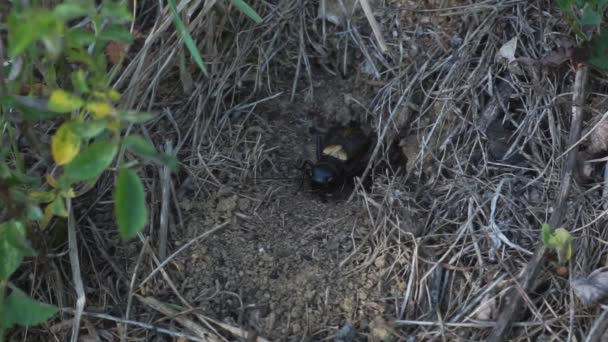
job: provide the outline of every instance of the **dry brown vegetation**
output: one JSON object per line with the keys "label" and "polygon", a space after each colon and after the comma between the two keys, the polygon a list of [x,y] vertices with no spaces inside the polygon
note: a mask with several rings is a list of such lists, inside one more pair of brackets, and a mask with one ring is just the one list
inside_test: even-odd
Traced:
{"label": "dry brown vegetation", "polygon": [[[272,0],[253,4],[265,21],[257,26],[223,1],[191,1],[182,12],[192,36],[201,44],[210,77],[198,73],[173,28],[170,13],[153,2],[139,5],[134,26],[139,38],[115,87],[125,90],[124,107],[159,112],[158,120],[138,129],[163,151],[168,144],[181,161],[181,172],[170,177],[151,164],[142,169],[149,195],[150,225],[137,241],[120,243],[112,218],[111,173],[77,207],[79,254],[87,301],[80,332],[82,340],[165,340],[184,339],[218,341],[248,340],[317,341],[325,340],[426,341],[475,341],[487,339],[497,322],[509,289],[519,289],[518,275],[530,262],[540,240],[540,225],[559,209],[562,224],[574,235],[574,256],[566,275],[560,274],[545,256],[506,334],[514,341],[583,341],[601,308],[583,306],[573,294],[568,279],[606,265],[605,200],[603,163],[586,163],[578,157],[572,185],[563,207],[557,206],[569,144],[575,71],[569,63],[552,65],[549,57],[574,45],[573,37],[553,1],[377,1],[371,4],[387,50],[383,52],[362,10],[338,25],[317,19],[318,1]],[[350,198],[324,200],[297,185],[302,175],[295,165],[314,156],[313,129],[352,119],[365,122],[379,141],[373,163],[387,158],[389,144],[398,141],[407,160],[397,173],[370,168],[371,187],[358,186]],[[65,241],[58,237],[46,255],[29,262],[36,271],[31,289],[37,296],[65,308],[75,306],[72,279]],[[591,71],[585,86],[583,139],[573,148],[588,159],[604,157],[606,140],[602,133],[589,134],[607,109],[605,77]],[[66,309],[57,320],[12,337],[64,340],[69,336],[73,313]],[[498,50],[515,37],[517,43],[513,61]],[[169,240],[159,239],[159,231],[168,228]]]}

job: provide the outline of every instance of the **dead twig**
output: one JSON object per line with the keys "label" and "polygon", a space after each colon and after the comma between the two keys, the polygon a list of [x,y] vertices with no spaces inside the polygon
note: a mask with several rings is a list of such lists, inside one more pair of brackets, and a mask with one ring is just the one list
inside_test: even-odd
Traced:
{"label": "dead twig", "polygon": [[[83,312],[83,316],[93,317],[113,321],[122,324],[131,325],[142,328],[154,331],[154,332],[161,333],[171,336],[181,338],[185,338],[192,341],[199,341],[204,342],[209,340],[204,339],[194,336],[174,331],[168,329],[162,328],[149,324],[126,319],[119,318],[105,314],[88,312]],[[62,324],[53,326],[54,330],[59,330],[64,325]],[[62,310],[70,313],[74,313],[74,310],[67,308]],[[67,321],[70,323],[72,321]]]}

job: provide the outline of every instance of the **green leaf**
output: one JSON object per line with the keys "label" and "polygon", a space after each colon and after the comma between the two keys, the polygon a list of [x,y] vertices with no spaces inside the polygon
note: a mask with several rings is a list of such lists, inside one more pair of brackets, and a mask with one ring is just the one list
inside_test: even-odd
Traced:
{"label": "green leaf", "polygon": [[72,131],[71,122],[64,122],[59,128],[52,137],[51,146],[52,155],[54,160],[57,165],[64,165],[70,163],[76,156],[80,150],[81,142],[81,138]]}
{"label": "green leaf", "polygon": [[64,199],[61,197],[57,197],[52,203],[51,201],[50,207],[51,213],[55,216],[63,217],[67,217],[68,215],[67,208],[66,208]]}
{"label": "green leaf", "polygon": [[253,8],[250,7],[247,3],[242,0],[232,0],[232,3],[241,11],[251,19],[257,24],[258,24],[262,23],[262,19]]}
{"label": "green leaf", "polygon": [[10,96],[11,100],[9,101],[13,101],[13,108],[19,109],[23,115],[25,119],[33,121],[44,120],[55,118],[62,113],[56,113],[48,110],[48,102],[47,100],[26,96]]}
{"label": "green leaf", "polygon": [[41,40],[43,44],[47,51],[47,56],[52,60],[56,60],[60,55],[62,50],[63,44],[63,42],[60,36],[53,35],[53,36],[46,37],[42,37]]}
{"label": "green leaf", "polygon": [[177,159],[173,156],[168,155],[159,153],[153,145],[148,142],[140,136],[129,136],[124,139],[123,143],[129,150],[143,158],[156,161],[168,166],[171,170],[175,171],[177,168]]}
{"label": "green leaf", "polygon": [[119,173],[114,194],[115,213],[120,235],[123,240],[128,240],[136,236],[145,226],[147,218],[147,212],[145,204],[145,196],[143,184],[136,172],[130,169],[124,168],[119,171]]}
{"label": "green leaf", "polygon": [[100,11],[101,16],[106,18],[115,22],[128,22],[132,20],[132,16],[127,7],[123,2],[104,1],[102,6],[101,13]]}
{"label": "green leaf", "polygon": [[572,239],[571,235],[567,229],[561,228],[553,230],[551,226],[546,223],[542,225],[542,239],[544,244],[547,248],[555,250],[558,257],[558,261],[560,265],[565,265],[571,258],[573,253],[572,250]]}
{"label": "green leaf", "polygon": [[168,0],[169,7],[171,11],[177,31],[184,41],[184,42],[192,57],[201,70],[205,75],[208,75],[206,68],[203,62],[199,52],[190,34],[183,23],[179,15],[175,4],[175,0]]}
{"label": "green leaf", "polygon": [[573,3],[573,0],[558,0],[558,5],[561,11],[563,12],[567,12],[571,11]]}
{"label": "green leaf", "polygon": [[[29,176],[21,172],[17,169],[12,169],[14,170],[10,170],[10,176],[6,182],[9,186],[9,188],[16,185],[33,184],[38,182],[39,180],[40,179],[32,176]],[[11,191],[20,191],[15,188],[11,189]]]}
{"label": "green leaf", "polygon": [[81,68],[79,70],[72,72],[71,77],[73,87],[81,93],[84,94],[89,93],[90,90],[87,84],[86,78],[85,77],[84,72]]}
{"label": "green leaf", "polygon": [[6,179],[10,177],[11,177],[12,174],[9,167],[8,166],[4,161],[0,160],[0,179]]}
{"label": "green leaf", "polygon": [[56,6],[53,10],[53,12],[57,17],[63,19],[61,20],[68,21],[77,18],[85,16],[94,11],[94,7],[85,5],[81,2],[82,3],[72,3],[66,2]]}
{"label": "green leaf", "polygon": [[156,159],[159,154],[154,146],[150,143],[146,141],[143,137],[135,135],[131,135],[133,136],[128,136],[124,138],[123,143],[128,149],[142,157],[150,159]]}
{"label": "green leaf", "polygon": [[584,10],[583,15],[581,21],[582,24],[588,26],[599,26],[601,23],[602,19],[600,14],[589,6],[586,6]]}
{"label": "green leaf", "polygon": [[116,112],[116,109],[110,103],[102,101],[94,101],[86,104],[85,109],[90,112],[95,119],[102,119]]}
{"label": "green leaf", "polygon": [[76,47],[78,48],[72,47],[74,48],[69,48],[64,51],[67,60],[72,63],[79,63],[83,65],[94,74],[98,71],[97,66],[93,58],[87,54],[85,49],[81,47]]}
{"label": "green leaf", "polygon": [[98,177],[112,162],[118,150],[118,143],[114,141],[100,141],[90,145],[88,148],[83,151],[70,163],[65,168],[64,177],[71,181],[83,181],[92,179]]}
{"label": "green leaf", "polygon": [[572,238],[570,234],[566,229],[562,228],[557,228],[554,233],[554,237],[559,263],[564,266],[571,258],[573,253],[572,250]]}
{"label": "green leaf", "polygon": [[24,224],[20,221],[14,220],[9,222],[9,226],[5,231],[5,237],[9,244],[17,250],[21,255],[26,256],[35,256],[36,254],[32,247],[30,245],[26,238]]}
{"label": "green leaf", "polygon": [[121,121],[125,121],[131,123],[144,123],[154,118],[155,116],[154,114],[146,112],[127,112],[125,113],[119,113],[118,117]]}
{"label": "green leaf", "polygon": [[24,254],[9,241],[13,236],[21,236],[25,239],[25,229],[22,223],[15,220],[11,220],[0,225],[0,280],[7,280],[13,272],[18,268],[22,261]]}
{"label": "green leaf", "polygon": [[543,244],[547,247],[551,248],[550,244],[552,240],[553,230],[549,224],[545,223],[541,225],[543,226],[541,231]]}
{"label": "green leaf", "polygon": [[67,39],[68,46],[78,46],[91,44],[95,42],[96,40],[94,33],[86,30],[82,28],[73,28],[68,31],[66,37],[66,41]]}
{"label": "green leaf", "polygon": [[59,113],[68,113],[80,108],[84,105],[84,100],[79,97],[75,95],[60,89],[53,91],[50,97],[48,104],[49,110]]}
{"label": "green leaf", "polygon": [[608,70],[608,32],[605,30],[601,30],[599,34],[594,35],[589,43],[589,63],[601,69]]}
{"label": "green leaf", "polygon": [[125,28],[118,26],[112,26],[114,27],[109,27],[103,31],[98,35],[99,39],[105,41],[113,41],[121,43],[130,44],[133,42],[133,37],[129,30]]}
{"label": "green leaf", "polygon": [[37,40],[43,37],[48,37],[55,33],[58,33],[63,27],[63,23],[54,15],[50,12],[40,9],[28,10],[18,14],[12,13],[9,18],[8,25],[8,53],[9,57],[14,57],[20,54]]}
{"label": "green leaf", "polygon": [[36,301],[27,296],[25,293],[17,289],[13,289],[11,294],[6,298],[4,310],[4,318],[6,321],[8,327],[12,327],[15,324],[25,327],[39,324],[49,319],[58,312],[58,308],[52,305]]}
{"label": "green leaf", "polygon": [[24,203],[28,202],[29,197],[28,196],[24,191],[23,189],[15,187],[13,187],[9,189],[9,191],[11,200],[16,203]]}
{"label": "green leaf", "polygon": [[101,120],[96,120],[84,122],[74,122],[70,123],[70,127],[71,131],[83,138],[88,139],[96,137],[102,133],[107,127],[109,122],[103,119]]}
{"label": "green leaf", "polygon": [[31,204],[27,206],[27,219],[33,221],[38,221],[42,219],[44,215],[42,211],[38,205],[33,205]]}
{"label": "green leaf", "polygon": [[55,193],[51,191],[37,191],[33,190],[28,192],[28,199],[33,202],[36,203],[49,203],[53,201],[56,197]]}

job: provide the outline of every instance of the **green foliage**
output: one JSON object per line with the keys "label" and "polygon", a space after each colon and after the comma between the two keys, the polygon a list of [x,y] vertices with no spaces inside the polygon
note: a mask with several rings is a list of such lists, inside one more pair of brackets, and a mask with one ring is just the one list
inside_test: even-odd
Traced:
{"label": "green foliage", "polygon": [[257,24],[258,24],[262,23],[262,19],[248,4],[241,0],[232,0],[232,3],[241,11]]}
{"label": "green foliage", "polygon": [[[7,292],[10,277],[20,266],[24,258],[35,254],[28,242],[27,231],[34,227],[44,230],[55,217],[68,218],[67,200],[76,199],[75,186],[82,182],[91,185],[114,163],[118,166],[114,194],[115,214],[119,235],[126,240],[133,238],[144,228],[147,218],[144,185],[131,163],[126,163],[118,152],[121,145],[138,157],[168,166],[173,170],[177,170],[177,161],[175,157],[159,153],[153,145],[140,136],[123,136],[122,127],[144,123],[153,118],[152,114],[117,109],[120,93],[110,87],[120,65],[112,65],[120,62],[106,56],[106,48],[111,44],[132,44],[133,38],[128,28],[133,18],[124,1],[65,0],[51,8],[16,1],[12,2],[7,21],[0,24],[7,34],[6,56],[0,56],[0,61],[10,61],[2,77],[11,76],[0,80],[0,125],[8,136],[0,136],[0,155],[0,342],[8,329],[16,325],[28,326],[40,323],[53,316],[57,311],[56,307],[34,301],[16,287]],[[26,159],[14,133],[18,120],[13,120],[15,115],[26,121],[52,120],[55,128],[49,147],[38,141],[29,141],[34,148],[48,147],[48,151],[40,151],[38,164],[49,166],[48,171],[55,169],[59,176],[28,170],[33,155],[28,154]],[[169,0],[169,6],[178,33],[182,38],[193,59],[206,75],[207,71],[197,47],[180,17],[174,0]],[[258,24],[263,20],[251,7],[241,0],[232,0],[233,5]],[[88,25],[72,25],[85,19]]]}
{"label": "green foliage", "polygon": [[573,253],[572,248],[572,238],[570,234],[566,229],[562,228],[553,229],[550,225],[546,223],[542,225],[542,241],[546,247],[555,251],[558,257],[558,262],[560,266],[564,266],[571,258]]}
{"label": "green foliage", "polygon": [[16,270],[20,264],[23,258],[26,254],[21,247],[22,245],[21,241],[25,239],[25,229],[22,222],[15,220],[11,220],[0,224],[0,261],[0,281],[7,280]]}
{"label": "green foliage", "polygon": [[177,161],[174,157],[159,153],[152,144],[149,143],[144,139],[140,136],[130,136],[125,138],[123,142],[126,147],[134,153],[143,158],[159,162],[168,166],[175,171],[177,168]]}
{"label": "green foliage", "polygon": [[45,321],[57,313],[58,308],[54,306],[36,301],[27,296],[25,293],[17,289],[13,289],[11,294],[6,299],[4,302],[3,315],[0,320],[0,325],[2,325],[8,329],[15,325],[17,325],[25,327],[35,325]]}
{"label": "green foliage", "polygon": [[168,0],[169,7],[171,11],[173,17],[174,23],[178,32],[184,41],[187,48],[191,54],[194,60],[205,75],[208,75],[206,68],[195,44],[189,32],[186,28],[177,11],[175,0]]}
{"label": "green foliage", "polygon": [[[0,24],[6,34],[6,46],[0,59],[7,64],[0,80],[0,125],[3,133],[0,137],[0,342],[10,327],[35,325],[53,316],[57,311],[56,307],[33,300],[20,290],[10,285],[10,278],[19,268],[25,258],[36,254],[29,244],[27,233],[47,228],[55,217],[68,218],[67,199],[78,201],[75,189],[82,183],[91,185],[114,164],[118,167],[114,194],[116,222],[119,234],[125,240],[132,238],[145,227],[147,216],[144,186],[134,167],[136,163],[126,161],[118,151],[122,145],[137,156],[169,166],[174,171],[177,167],[177,160],[173,157],[157,152],[153,145],[138,136],[123,136],[123,127],[144,123],[153,118],[152,114],[117,109],[121,94],[110,87],[116,74],[113,70],[120,70],[120,61],[106,57],[106,48],[113,43],[130,44],[134,40],[129,30],[132,18],[125,1],[64,0],[50,8],[41,6],[39,2],[11,1],[10,12]],[[26,144],[17,141],[17,124],[39,121],[49,121],[44,126],[56,128],[50,137],[50,146],[34,134],[28,135]],[[48,168],[30,168],[34,164]],[[87,25],[73,26],[84,21]]]}
{"label": "green foliage", "polygon": [[144,188],[141,180],[137,174],[131,169],[124,168],[119,171],[114,197],[116,219],[121,237],[126,240],[135,237],[138,232],[144,227],[147,219],[147,211],[144,202],[145,197]]}
{"label": "green foliage", "polygon": [[[176,5],[175,0],[168,0],[169,7],[173,18],[174,24],[176,27],[177,31],[184,41],[185,44],[192,57],[201,70],[206,75],[208,75],[207,70],[201,56],[195,43],[180,17]],[[261,24],[262,19],[247,3],[242,0],[232,0],[232,3],[241,11],[257,24]]]}
{"label": "green foliage", "polygon": [[60,180],[60,184],[69,184],[75,181],[85,181],[97,178],[112,162],[118,151],[118,143],[114,141],[101,140],[94,143],[75,157],[72,162],[66,165],[64,174]]}
{"label": "green foliage", "polygon": [[568,23],[577,36],[583,41],[579,50],[575,57],[577,63],[587,63],[605,72],[608,71],[608,33],[606,33],[606,27],[603,21],[603,14],[608,4],[608,0],[559,0],[558,4]]}

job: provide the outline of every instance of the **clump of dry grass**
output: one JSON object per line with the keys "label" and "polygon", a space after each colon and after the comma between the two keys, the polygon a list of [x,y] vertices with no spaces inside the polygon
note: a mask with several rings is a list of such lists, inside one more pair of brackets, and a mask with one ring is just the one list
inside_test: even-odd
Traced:
{"label": "clump of dry grass", "polygon": [[[402,333],[444,337],[448,339],[481,340],[494,327],[507,289],[517,285],[519,271],[528,264],[540,238],[540,224],[549,220],[560,191],[565,149],[572,143],[567,141],[571,106],[567,105],[574,86],[573,73],[566,69],[546,68],[539,62],[546,53],[559,47],[560,39],[567,31],[558,14],[542,12],[535,4],[511,4],[499,10],[485,10],[483,6],[473,5],[436,12],[449,16],[455,11],[473,21],[481,11],[481,19],[469,27],[449,54],[430,49],[427,58],[416,64],[416,72],[406,73],[378,94],[374,109],[374,113],[386,113],[389,123],[393,122],[400,105],[407,118],[414,116],[411,143],[418,144],[416,153],[411,155],[408,177],[401,183],[388,179],[375,189],[384,204],[379,206],[379,238],[367,257],[374,258],[380,253],[402,267],[391,268],[387,278],[398,276],[408,281],[401,302],[395,302],[396,322]],[[544,268],[531,284],[532,294],[526,295],[525,310],[519,307],[512,335],[522,339],[546,337],[566,339],[590,324],[587,311],[577,306],[566,279],[556,275],[554,269]],[[586,272],[602,265],[603,245],[590,242],[605,239],[604,232],[591,229],[598,221],[597,193],[573,183],[574,201],[568,201],[563,223],[575,233],[575,256],[571,271]],[[497,133],[487,129],[490,122],[498,120],[513,130],[508,153],[515,152],[525,156],[525,166],[491,161],[491,144]],[[422,229],[417,238],[403,242],[408,230],[402,222],[403,210],[391,210],[389,203],[398,201],[415,204],[416,230]],[[495,57],[500,46],[514,37],[518,38],[517,61],[506,68],[497,63]],[[402,103],[416,99],[415,91],[422,91],[415,115]],[[389,125],[385,124],[377,129],[381,138]],[[370,201],[369,196],[361,192],[363,200]]]}

